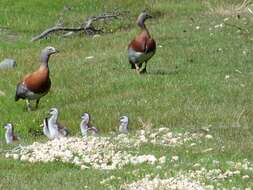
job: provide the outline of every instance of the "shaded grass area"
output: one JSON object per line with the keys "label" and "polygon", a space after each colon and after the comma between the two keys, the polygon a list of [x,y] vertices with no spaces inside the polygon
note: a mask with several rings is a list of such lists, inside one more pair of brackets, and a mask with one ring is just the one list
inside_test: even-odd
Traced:
{"label": "shaded grass area", "polygon": [[[248,33],[224,24],[224,17],[211,14],[207,14],[208,8],[200,1],[174,0],[169,2],[165,0],[153,1],[117,1],[109,0],[105,3],[98,0],[78,1],[17,1],[13,2],[2,0],[0,7],[0,60],[9,57],[14,58],[19,66],[14,70],[0,71],[0,90],[4,92],[6,96],[0,96],[0,126],[9,121],[14,124],[23,144],[27,144],[37,140],[44,140],[39,126],[50,107],[57,107],[61,110],[60,121],[70,128],[72,135],[79,135],[79,124],[81,114],[87,111],[91,113],[93,122],[100,130],[102,134],[117,130],[119,115],[128,115],[130,119],[130,127],[132,131],[143,127],[137,118],[151,122],[154,127],[169,127],[177,131],[193,130],[203,127],[208,127],[215,138],[215,143],[205,143],[186,154],[187,147],[166,150],[158,147],[142,147],[139,153],[166,154],[171,156],[177,154],[183,159],[177,166],[169,165],[159,171],[151,166],[140,166],[140,174],[139,178],[150,172],[161,175],[169,170],[172,176],[179,169],[185,169],[202,158],[207,165],[214,159],[227,160],[252,159],[252,125],[253,121],[252,86],[253,73],[252,58],[252,20],[249,16],[238,19],[234,17],[229,17],[228,23],[247,29]],[[120,176],[120,180],[112,180],[111,184],[115,190],[123,183],[134,180],[136,176],[132,175],[133,167],[129,166],[120,171],[106,172],[94,170],[88,170],[82,171],[74,166],[60,163],[42,164],[31,164],[8,160],[0,157],[0,189],[14,189],[19,188],[26,189],[38,187],[76,189],[87,185],[89,189],[104,188],[97,182],[111,175]],[[20,78],[38,67],[40,50],[48,45],[52,45],[60,50],[60,54],[50,58],[50,67],[52,86],[50,93],[42,99],[38,110],[29,113],[24,110],[24,101],[14,102],[15,87]],[[55,24],[62,12],[65,25],[78,25],[88,16],[115,9],[130,11],[124,19],[113,22],[105,29],[108,33],[98,38],[94,38],[78,35],[68,38],[54,36],[36,43],[29,43],[32,36]],[[136,17],[142,9],[148,9],[156,18],[146,22],[157,43],[157,53],[150,61],[148,65],[148,74],[139,76],[131,70],[127,60],[126,49],[128,42],[140,31],[135,25]],[[251,186],[237,178],[224,186],[229,187],[239,183],[241,187]],[[206,154],[198,154],[204,149],[213,147],[214,152]],[[1,141],[0,148],[9,148],[3,144],[4,131],[0,130]],[[215,29],[215,26],[222,23],[223,27]],[[94,56],[93,60],[85,58],[89,56]],[[70,8],[65,11],[64,6]],[[226,150],[221,152],[223,146]]]}

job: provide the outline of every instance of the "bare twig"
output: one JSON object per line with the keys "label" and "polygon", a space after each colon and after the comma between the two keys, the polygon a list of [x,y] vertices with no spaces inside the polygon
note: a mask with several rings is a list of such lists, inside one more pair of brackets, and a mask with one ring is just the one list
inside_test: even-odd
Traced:
{"label": "bare twig", "polygon": [[88,17],[85,22],[81,26],[75,27],[66,27],[59,25],[57,25],[51,28],[47,29],[40,34],[36,36],[32,37],[31,42],[36,41],[44,38],[48,36],[49,34],[61,31],[75,32],[79,32],[82,31],[86,34],[89,35],[93,35],[98,33],[102,33],[104,32],[100,29],[96,29],[93,25],[94,22],[101,20],[105,21],[106,20],[118,19],[121,16],[126,12],[120,12],[116,11],[111,13],[106,13],[96,16]]}
{"label": "bare twig", "polygon": [[224,24],[231,27],[238,29],[240,31],[242,31],[246,33],[248,33],[250,32],[246,29],[241,27],[234,24],[227,23],[225,22]]}
{"label": "bare twig", "polygon": [[23,146],[19,144],[19,145],[13,148],[14,149],[10,149],[4,150],[5,149],[0,149],[0,154],[3,153],[16,153],[20,152],[20,151],[23,147]]}
{"label": "bare twig", "polygon": [[245,0],[240,4],[242,5],[237,5],[239,6],[235,9],[238,11],[239,11],[251,5],[252,3],[252,1],[250,0]]}
{"label": "bare twig", "polygon": [[238,123],[236,124],[240,124],[240,120],[245,111],[245,107],[239,114],[236,122]]}
{"label": "bare twig", "polygon": [[240,121],[242,117],[245,113],[245,112],[246,111],[244,107],[243,110],[241,112],[237,113],[234,114],[234,117],[235,121],[232,126],[237,128],[241,127]]}

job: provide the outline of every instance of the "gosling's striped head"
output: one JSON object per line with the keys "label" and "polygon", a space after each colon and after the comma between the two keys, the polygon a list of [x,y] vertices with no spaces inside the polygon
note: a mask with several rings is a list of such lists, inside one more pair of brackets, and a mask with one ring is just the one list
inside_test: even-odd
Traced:
{"label": "gosling's striped head", "polygon": [[128,133],[128,124],[129,120],[127,116],[122,116],[121,118],[120,116],[120,121],[119,132],[122,133],[126,133],[124,134]]}
{"label": "gosling's striped head", "polygon": [[90,114],[86,112],[81,116],[82,121],[86,124],[88,124],[90,120]]}
{"label": "gosling's striped head", "polygon": [[13,125],[10,123],[8,123],[4,125],[4,128],[7,130],[12,130],[13,129]]}
{"label": "gosling's striped head", "polygon": [[128,125],[129,120],[127,116],[124,116],[120,117],[120,124]]}
{"label": "gosling's striped head", "polygon": [[52,108],[49,110],[49,114],[53,116],[55,116],[59,114],[59,112],[57,108]]}

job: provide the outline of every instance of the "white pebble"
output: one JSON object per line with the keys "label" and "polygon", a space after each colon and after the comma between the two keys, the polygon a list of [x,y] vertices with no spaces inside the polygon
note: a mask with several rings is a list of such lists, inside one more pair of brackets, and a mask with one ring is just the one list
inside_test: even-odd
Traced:
{"label": "white pebble", "polygon": [[207,139],[213,139],[213,136],[209,134],[208,134],[204,137]]}
{"label": "white pebble", "polygon": [[80,169],[82,170],[86,169],[90,168],[89,167],[85,165],[81,165]]}
{"label": "white pebble", "polygon": [[231,77],[229,75],[225,75],[225,79],[229,79]]}
{"label": "white pebble", "polygon": [[19,160],[19,155],[17,154],[13,154],[13,159],[17,160],[18,158]]}
{"label": "white pebble", "polygon": [[174,161],[178,161],[179,160],[179,156],[172,156],[171,160]]}
{"label": "white pebble", "polygon": [[159,162],[160,164],[164,164],[166,161],[166,156],[163,156],[159,158]]}
{"label": "white pebble", "polygon": [[10,156],[9,152],[8,154],[7,152],[5,155],[5,158],[9,158]]}
{"label": "white pebble", "polygon": [[94,56],[89,56],[84,58],[87,59],[85,60],[92,59],[94,58]]}
{"label": "white pebble", "polygon": [[244,175],[243,177],[242,175],[242,179],[246,180],[250,178],[248,175]]}

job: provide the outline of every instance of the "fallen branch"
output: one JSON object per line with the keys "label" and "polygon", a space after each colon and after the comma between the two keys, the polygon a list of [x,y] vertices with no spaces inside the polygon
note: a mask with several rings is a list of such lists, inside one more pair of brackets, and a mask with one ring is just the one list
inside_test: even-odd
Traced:
{"label": "fallen branch", "polygon": [[31,39],[32,42],[44,38],[50,34],[51,33],[61,31],[71,31],[75,32],[82,31],[83,29],[83,27],[74,28],[70,28],[58,26],[55,26],[46,30],[40,34],[36,36]]}
{"label": "fallen branch", "polygon": [[248,32],[246,29],[242,28],[241,27],[234,24],[227,23],[223,23],[228,26],[233,27],[241,31],[247,31]]}
{"label": "fallen branch", "polygon": [[120,12],[116,11],[116,12],[109,13],[105,13],[97,16],[89,17],[86,20],[81,26],[75,27],[66,27],[59,25],[57,25],[51,28],[47,29],[40,34],[36,36],[32,37],[31,41],[33,42],[44,38],[48,36],[49,34],[61,31],[72,32],[79,32],[83,31],[86,35],[92,35],[100,33],[102,33],[104,32],[100,29],[96,29],[93,25],[94,22],[101,20],[105,21],[106,20],[118,19],[124,12]]}

